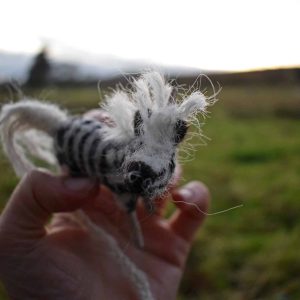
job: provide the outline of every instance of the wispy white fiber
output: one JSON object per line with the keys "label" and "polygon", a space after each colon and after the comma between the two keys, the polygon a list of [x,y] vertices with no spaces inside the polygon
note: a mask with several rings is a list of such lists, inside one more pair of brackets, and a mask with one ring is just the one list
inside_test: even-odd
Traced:
{"label": "wispy white fiber", "polygon": [[[101,105],[103,109],[107,111],[116,125],[107,129],[107,138],[118,138],[123,140],[133,138],[134,136],[133,121],[133,117],[136,111],[140,112],[144,122],[144,131],[150,144],[155,137],[159,139],[163,136],[168,139],[172,138],[170,128],[175,125],[177,119],[189,120],[191,116],[197,113],[205,113],[208,106],[213,104],[213,100],[207,98],[204,94],[199,91],[195,91],[190,95],[176,102],[174,99],[170,99],[173,88],[165,79],[163,75],[157,72],[148,72],[143,74],[139,79],[132,81],[132,90],[126,91],[117,91],[111,96],[106,98],[104,104]],[[151,110],[151,118],[148,118],[149,112]]]}
{"label": "wispy white fiber", "polygon": [[130,140],[133,136],[133,128],[131,124],[132,122],[135,109],[134,104],[130,100],[128,94],[123,91],[117,91],[110,97],[105,99],[105,101],[102,105],[102,109],[106,111],[109,115],[112,121],[114,122],[115,126],[106,128],[107,132],[105,135],[107,138],[116,140],[121,142],[125,140]]}
{"label": "wispy white fiber", "polygon": [[52,146],[52,141],[48,138],[53,136],[59,127],[68,117],[67,113],[60,109],[56,105],[33,100],[25,99],[16,103],[7,104],[2,107],[0,118],[0,128],[2,141],[4,149],[17,175],[21,176],[34,167],[33,163],[26,157],[26,148],[34,155],[38,158],[43,159],[51,163],[55,162],[55,158]]}

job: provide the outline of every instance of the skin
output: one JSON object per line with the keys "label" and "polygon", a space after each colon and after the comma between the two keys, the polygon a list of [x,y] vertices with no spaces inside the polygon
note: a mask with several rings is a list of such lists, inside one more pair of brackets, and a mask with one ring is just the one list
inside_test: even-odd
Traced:
{"label": "skin", "polygon": [[[118,207],[111,192],[106,188],[88,179],[74,178],[53,175],[40,170],[31,172],[22,179],[9,200],[1,216],[0,223],[0,277],[4,284],[11,299],[56,299],[113,299],[137,299],[135,289],[111,256],[105,243],[97,242],[67,213],[80,208],[97,224],[114,236],[120,247],[137,266],[141,270],[147,275],[154,299],[175,299],[191,245],[196,232],[204,220],[204,216],[191,203],[197,205],[203,211],[207,211],[209,199],[208,189],[201,182],[192,182],[179,189],[172,188],[169,198],[157,199],[157,212],[149,216],[144,210],[142,206],[138,206],[138,214],[145,240],[145,248],[137,249],[130,238],[130,228],[126,214]],[[167,219],[163,217],[164,208],[168,200],[179,201],[176,211]]]}

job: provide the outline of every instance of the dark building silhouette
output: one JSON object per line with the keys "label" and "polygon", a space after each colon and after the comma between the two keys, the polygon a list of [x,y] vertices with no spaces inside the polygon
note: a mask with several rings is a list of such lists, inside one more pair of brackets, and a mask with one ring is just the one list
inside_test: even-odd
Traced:
{"label": "dark building silhouette", "polygon": [[50,68],[50,64],[47,57],[47,49],[43,48],[36,56],[30,69],[29,69],[27,82],[26,83],[27,86],[32,87],[41,87],[47,84],[48,83]]}

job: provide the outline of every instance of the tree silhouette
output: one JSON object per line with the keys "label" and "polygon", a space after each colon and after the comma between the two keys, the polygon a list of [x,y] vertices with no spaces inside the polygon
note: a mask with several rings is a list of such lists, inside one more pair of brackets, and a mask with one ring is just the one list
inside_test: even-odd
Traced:
{"label": "tree silhouette", "polygon": [[26,83],[27,86],[32,87],[40,87],[46,85],[48,81],[48,77],[50,70],[50,64],[47,57],[47,49],[44,47],[36,56],[30,69],[29,69],[27,82]]}

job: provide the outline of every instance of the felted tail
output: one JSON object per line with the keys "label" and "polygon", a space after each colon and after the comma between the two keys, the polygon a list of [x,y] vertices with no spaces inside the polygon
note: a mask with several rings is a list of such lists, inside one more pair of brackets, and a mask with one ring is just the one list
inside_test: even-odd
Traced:
{"label": "felted tail", "polygon": [[3,106],[0,115],[0,132],[4,150],[14,168],[15,171],[18,176],[22,176],[31,169],[33,169],[34,165],[27,156],[31,157],[35,157],[43,160],[50,164],[55,165],[56,161],[53,151],[53,138],[58,128],[68,118],[67,113],[63,111],[53,104],[44,103],[34,100],[30,100],[26,99],[16,103],[7,104]]}

